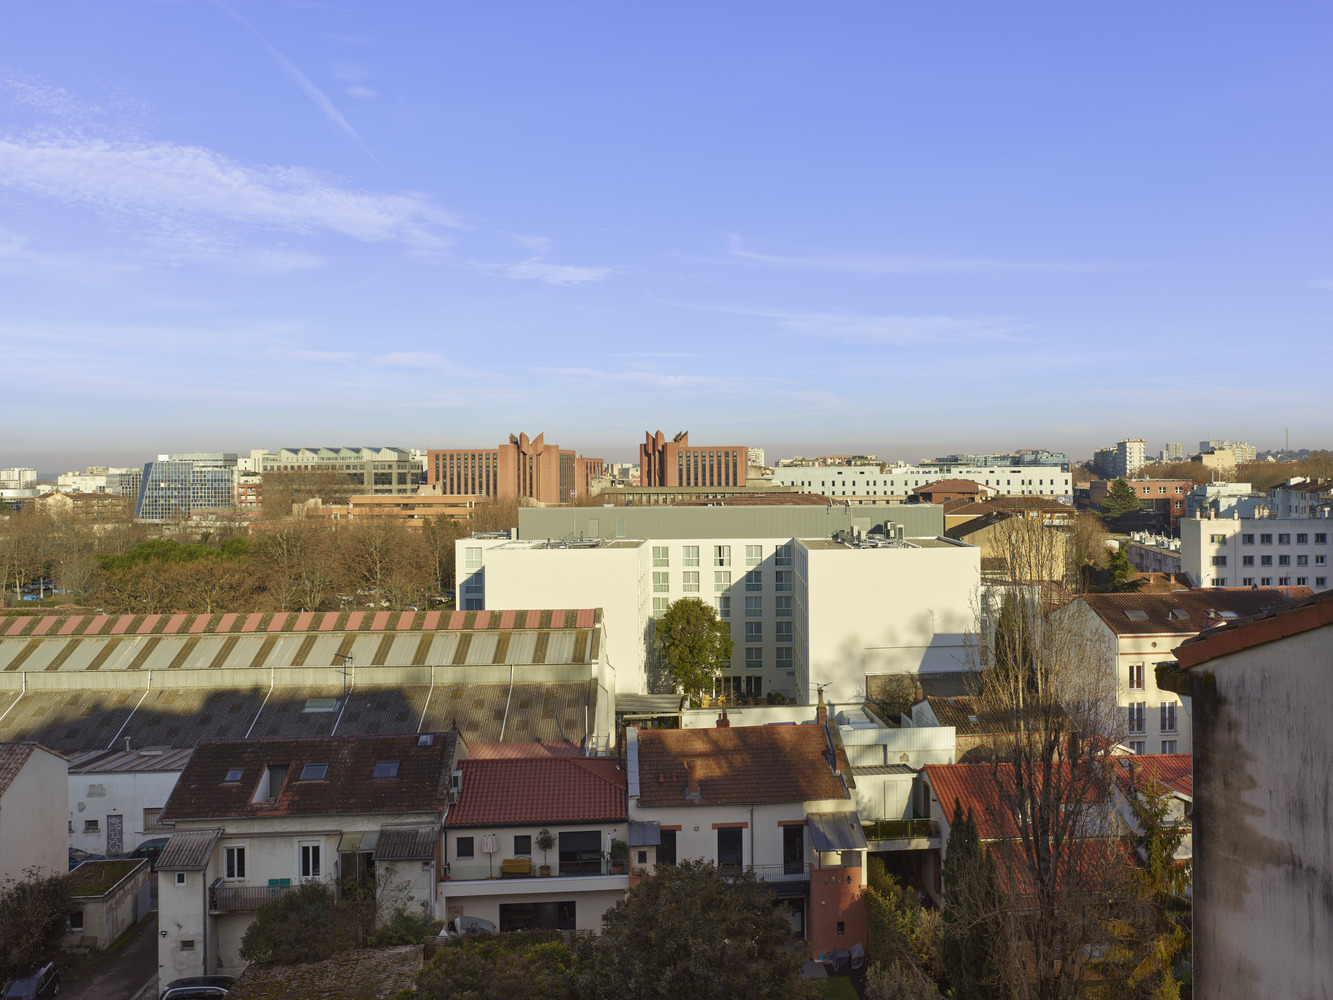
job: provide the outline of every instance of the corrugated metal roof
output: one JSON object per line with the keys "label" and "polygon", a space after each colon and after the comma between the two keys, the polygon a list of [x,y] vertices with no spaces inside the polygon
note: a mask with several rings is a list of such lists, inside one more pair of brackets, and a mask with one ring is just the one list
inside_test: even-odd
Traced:
{"label": "corrugated metal roof", "polygon": [[223,832],[221,829],[181,830],[172,834],[166,846],[158,857],[157,869],[172,871],[187,870],[202,870],[206,868],[213,851]]}
{"label": "corrugated metal roof", "polygon": [[149,772],[166,772],[182,770],[192,754],[193,749],[170,749],[159,753],[149,753],[139,750],[94,750],[76,754],[71,757],[68,770],[70,774]]}
{"label": "corrugated metal roof", "polygon": [[435,857],[439,839],[439,828],[433,824],[417,824],[413,825],[385,825],[380,828],[374,850],[375,861],[412,860],[429,860]]}
{"label": "corrugated metal roof", "polygon": [[812,836],[813,848],[819,852],[854,850],[868,850],[868,844],[857,820],[857,814],[852,812],[807,813],[807,820]]}

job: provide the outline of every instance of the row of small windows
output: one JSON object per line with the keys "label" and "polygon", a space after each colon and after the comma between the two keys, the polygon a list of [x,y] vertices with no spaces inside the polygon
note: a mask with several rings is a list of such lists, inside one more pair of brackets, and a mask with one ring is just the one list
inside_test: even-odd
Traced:
{"label": "row of small windows", "polygon": [[[728,567],[732,565],[731,545],[714,545],[713,550],[713,565],[719,567]],[[774,565],[779,566],[792,566],[793,545],[789,543],[776,546],[774,550]],[[694,545],[681,546],[682,565],[686,567],[696,567],[700,565],[700,546]],[[652,563],[654,567],[664,568],[670,566],[670,546],[652,546]],[[745,563],[747,567],[759,566],[763,560],[763,545],[745,545]]]}
{"label": "row of small windows", "polygon": [[[1177,731],[1177,702],[1165,702],[1160,703],[1160,731],[1164,733],[1173,733]],[[1145,732],[1145,722],[1146,702],[1128,704],[1128,731],[1133,734]]]}
{"label": "row of small windows", "polygon": [[[700,593],[700,572],[696,570],[686,570],[681,573],[681,591],[685,593]],[[774,590],[780,593],[789,593],[793,590],[794,580],[792,570],[777,570],[774,575]],[[763,592],[763,578],[760,570],[752,570],[745,573],[743,578],[745,591],[749,593]],[[653,593],[666,593],[670,591],[670,572],[662,570],[654,570],[652,574]],[[731,589],[732,584],[732,573],[728,570],[718,570],[713,573],[713,588],[716,593]]]}
{"label": "row of small windows", "polygon": [[[780,619],[793,617],[794,602],[792,597],[779,595],[774,598],[774,609],[775,617]],[[763,596],[745,596],[744,617],[750,619],[763,618]],[[718,594],[713,598],[714,606],[722,620],[731,620],[731,594]],[[665,616],[670,604],[670,597],[653,597],[652,614],[655,618]]]}
{"label": "row of small windows", "polygon": [[[1292,544],[1292,533],[1282,532],[1276,533],[1277,544],[1282,545]],[[1209,536],[1210,544],[1224,544],[1229,540],[1226,534],[1216,533]],[[1258,533],[1259,544],[1266,545],[1274,544],[1274,533]],[[1295,544],[1309,544],[1310,533],[1298,531],[1295,535]],[[1328,544],[1328,532],[1314,532],[1314,544]],[[1241,538],[1243,545],[1254,545],[1256,533],[1242,533]]]}
{"label": "row of small windows", "polygon": [[[1310,586],[1310,577],[1302,575],[1295,576],[1293,585],[1293,577],[1289,575],[1276,577],[1276,586]],[[1247,587],[1259,586],[1266,587],[1274,586],[1274,578],[1270,576],[1258,577],[1242,577],[1242,586]],[[1327,585],[1327,576],[1315,576],[1313,584],[1314,589],[1325,589]],[[1219,577],[1212,582],[1211,587],[1218,588],[1227,586],[1227,577]]]}

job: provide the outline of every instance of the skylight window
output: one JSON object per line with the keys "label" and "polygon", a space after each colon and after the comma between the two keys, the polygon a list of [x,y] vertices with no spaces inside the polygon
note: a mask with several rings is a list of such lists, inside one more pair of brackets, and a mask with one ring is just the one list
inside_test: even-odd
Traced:
{"label": "skylight window", "polygon": [[300,778],[301,781],[320,780],[325,779],[328,768],[328,763],[307,763],[303,768]]}
{"label": "skylight window", "polygon": [[393,778],[398,776],[400,762],[397,760],[388,760],[386,761],[379,761],[374,765],[373,777],[378,778]]}
{"label": "skylight window", "polygon": [[314,697],[306,699],[303,708],[303,713],[317,713],[332,712],[336,710],[338,706],[338,699],[331,697]]}
{"label": "skylight window", "polygon": [[1132,621],[1145,621],[1149,618],[1145,611],[1137,609],[1123,611],[1126,618]]}
{"label": "skylight window", "polygon": [[1238,617],[1238,613],[1234,611],[1224,610],[1218,613],[1220,617],[1228,619],[1233,619]]}
{"label": "skylight window", "polygon": [[225,782],[232,783],[240,782],[244,772],[244,768],[231,768],[226,772]]}

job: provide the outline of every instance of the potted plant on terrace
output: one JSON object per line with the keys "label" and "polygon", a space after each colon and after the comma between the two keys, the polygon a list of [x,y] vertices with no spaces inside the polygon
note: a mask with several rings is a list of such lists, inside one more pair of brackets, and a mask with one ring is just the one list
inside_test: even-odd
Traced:
{"label": "potted plant on terrace", "polygon": [[539,868],[539,876],[548,877],[551,873],[551,868],[547,860],[547,852],[555,847],[556,839],[549,829],[543,828],[536,836],[536,846],[543,852],[543,863]]}
{"label": "potted plant on terrace", "polygon": [[626,841],[612,838],[610,856],[612,874],[623,874],[626,870],[629,854],[629,849]]}

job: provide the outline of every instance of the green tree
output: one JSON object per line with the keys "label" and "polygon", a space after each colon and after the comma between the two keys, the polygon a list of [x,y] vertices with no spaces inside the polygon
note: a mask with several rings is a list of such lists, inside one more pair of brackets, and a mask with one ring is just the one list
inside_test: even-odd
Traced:
{"label": "green tree", "polygon": [[1104,592],[1124,593],[1137,592],[1146,581],[1142,578],[1135,578],[1137,571],[1130,562],[1124,548],[1122,547],[1109,552],[1103,583],[1098,589]]}
{"label": "green tree", "polygon": [[450,939],[417,976],[415,1000],[453,1000],[458,997],[474,1000],[574,1000],[579,966],[575,954],[559,938],[558,932],[524,931],[499,935],[469,936]]}
{"label": "green tree", "polygon": [[254,920],[245,931],[241,941],[240,956],[248,961],[263,965],[271,964],[286,965],[322,961],[337,953],[357,946],[358,925],[350,907],[341,908],[336,905],[332,890],[320,883],[304,883],[291,891],[259,907]]}
{"label": "green tree", "polygon": [[971,812],[964,818],[960,802],[956,799],[942,876],[946,904],[940,941],[940,960],[957,1000],[985,1000],[995,995],[995,974],[991,958],[993,937],[1001,931],[994,919],[1000,904],[998,873],[993,859],[988,856],[980,840],[978,826]]}
{"label": "green tree", "polygon": [[655,622],[654,642],[667,672],[682,693],[681,708],[689,700],[711,690],[716,679],[730,663],[734,645],[728,624],[719,618],[716,609],[695,598],[683,598],[672,603],[665,614]]}
{"label": "green tree", "polygon": [[591,1000],[706,998],[713,1000],[796,1000],[814,997],[809,981],[801,979],[802,957],[791,946],[791,928],[771,890],[748,872],[724,877],[714,864],[686,859],[679,866],[662,867],[629,890],[628,897],[603,916],[603,934],[592,943],[580,984],[580,995]]}
{"label": "green tree", "polygon": [[49,955],[65,930],[68,907],[68,892],[64,875],[44,875],[36,869],[28,869],[21,880],[10,877],[0,883],[0,984],[21,967]]}
{"label": "green tree", "polygon": [[1141,508],[1141,502],[1134,490],[1125,479],[1119,478],[1112,483],[1108,490],[1107,497],[1099,507],[1098,514],[1106,522],[1112,522],[1125,515],[1136,512]]}

